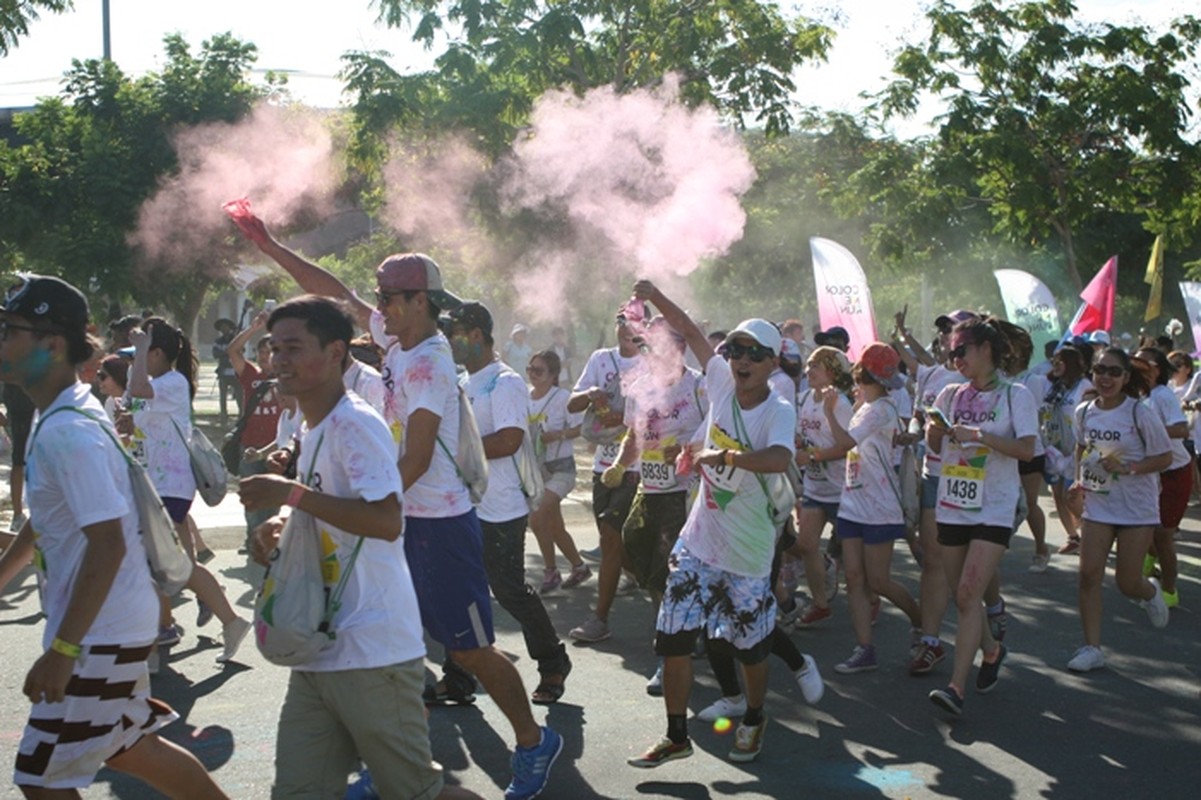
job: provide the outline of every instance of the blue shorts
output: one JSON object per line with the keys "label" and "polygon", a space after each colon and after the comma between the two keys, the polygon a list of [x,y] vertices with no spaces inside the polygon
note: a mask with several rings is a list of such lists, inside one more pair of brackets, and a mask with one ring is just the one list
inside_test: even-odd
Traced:
{"label": "blue shorts", "polygon": [[175,524],[179,524],[184,523],[194,499],[188,499],[172,497],[162,497],[161,500],[171,519]]}
{"label": "blue shorts", "polygon": [[870,545],[888,543],[905,538],[905,524],[867,524],[839,518],[836,525],[837,535],[840,539],[862,539],[865,545]]}
{"label": "blue shorts", "polygon": [[937,508],[937,498],[940,476],[934,475],[929,475],[922,478],[920,506],[922,510]]}
{"label": "blue shorts", "polygon": [[801,504],[802,508],[819,508],[825,513],[827,520],[832,522],[837,519],[840,503],[816,500],[808,498],[803,498]]}
{"label": "blue shorts", "polygon": [[487,575],[483,562],[482,535],[476,511],[472,509],[462,515],[448,518],[429,518],[405,517],[404,549],[416,592],[422,623],[432,638],[448,650],[469,650],[489,646],[494,642],[491,600]]}

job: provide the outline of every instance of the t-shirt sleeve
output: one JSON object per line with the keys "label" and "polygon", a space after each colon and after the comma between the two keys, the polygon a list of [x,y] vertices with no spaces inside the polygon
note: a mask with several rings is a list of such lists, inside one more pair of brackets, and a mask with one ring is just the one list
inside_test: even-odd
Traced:
{"label": "t-shirt sleeve", "polygon": [[[111,520],[119,520],[129,512],[130,507],[124,493],[113,474],[111,461],[105,450],[117,447],[102,431],[88,429],[81,425],[63,424],[48,428],[40,433],[36,442],[39,468],[49,468],[79,528]],[[67,459],[61,454],[70,454]],[[94,428],[93,423],[86,424]]]}
{"label": "t-shirt sleeve", "polygon": [[339,427],[339,435],[335,451],[337,460],[344,470],[354,496],[370,502],[382,500],[391,494],[401,497],[401,481],[396,460],[395,445],[388,429],[382,420],[365,414],[344,417],[349,423]]}
{"label": "t-shirt sleeve", "polygon": [[1073,428],[1075,441],[1080,445],[1085,444],[1085,420],[1090,401],[1079,403],[1075,408],[1073,414]]}
{"label": "t-shirt sleeve", "polygon": [[716,354],[705,364],[705,388],[709,398],[717,398],[733,392],[733,376],[728,362],[721,355]]}
{"label": "t-shirt sleeve", "polygon": [[452,369],[446,363],[439,369],[439,362],[426,352],[413,354],[407,361],[403,375],[409,416],[420,409],[429,411],[441,419],[445,412],[448,397],[458,391],[458,386]]}
{"label": "t-shirt sleeve", "polygon": [[511,428],[515,428],[525,431],[528,425],[529,407],[528,394],[523,380],[514,374],[505,374],[498,380],[495,388],[490,397],[493,424],[496,431]]}
{"label": "t-shirt sleeve", "polygon": [[1157,391],[1153,395],[1161,417],[1165,425],[1169,426],[1181,423],[1188,423],[1180,403],[1172,391]]}
{"label": "t-shirt sleeve", "polygon": [[1015,437],[1019,439],[1031,436],[1037,436],[1039,431],[1037,405],[1032,394],[1027,388],[1020,385],[1014,385],[1012,392],[1012,421]]}
{"label": "t-shirt sleeve", "polygon": [[603,381],[602,377],[599,373],[599,359],[603,355],[602,351],[596,351],[591,354],[571,393],[576,393],[584,391],[594,387],[603,387]]}
{"label": "t-shirt sleeve", "polygon": [[773,405],[773,412],[768,430],[768,440],[765,446],[769,447],[780,446],[786,447],[790,453],[795,455],[795,432],[797,423],[795,405],[782,398],[776,398],[780,401]]}
{"label": "t-shirt sleeve", "polygon": [[835,418],[844,430],[848,429],[850,422],[854,415],[854,408],[851,402],[843,397],[838,402],[835,408]]}
{"label": "t-shirt sleeve", "polygon": [[1153,409],[1145,405],[1139,412],[1138,410],[1136,423],[1143,437],[1146,456],[1155,456],[1170,452],[1171,448],[1171,442],[1165,426]]}
{"label": "t-shirt sleeve", "polygon": [[941,390],[935,400],[934,407],[941,411],[949,422],[954,424],[952,407],[956,390],[959,385],[948,385]]}
{"label": "t-shirt sleeve", "polygon": [[891,404],[881,401],[876,401],[870,405],[865,413],[859,416],[857,420],[853,419],[848,430],[849,435],[853,438],[857,445],[861,444],[871,436],[891,425],[896,425],[892,418],[893,410]]}
{"label": "t-shirt sleeve", "polygon": [[171,371],[151,380],[154,396],[146,401],[147,410],[168,415],[172,417],[181,416],[185,417],[190,415],[191,405],[187,380],[179,372]]}

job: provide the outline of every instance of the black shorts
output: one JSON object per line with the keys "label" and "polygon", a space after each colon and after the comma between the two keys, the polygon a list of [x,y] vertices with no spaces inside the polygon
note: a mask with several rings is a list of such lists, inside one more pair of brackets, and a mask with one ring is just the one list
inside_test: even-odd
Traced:
{"label": "black shorts", "polygon": [[623,542],[628,561],[628,567],[642,589],[662,594],[665,588],[668,572],[668,559],[687,517],[685,491],[648,494],[638,491],[622,530]]}
{"label": "black shorts", "polygon": [[592,491],[593,513],[598,524],[603,523],[621,531],[628,516],[639,484],[639,473],[635,471],[628,471],[624,474],[622,484],[615,488],[606,487],[601,480],[601,473],[594,473]]}
{"label": "black shorts", "polygon": [[940,545],[953,547],[968,546],[972,540],[980,540],[998,544],[1008,549],[1010,539],[1013,534],[1013,529],[1001,526],[977,525],[962,525],[938,523],[938,531],[937,540]]}
{"label": "black shorts", "polygon": [[1046,469],[1046,462],[1045,455],[1039,455],[1028,461],[1019,461],[1018,466],[1019,476],[1023,476],[1031,474],[1037,474],[1042,475]]}

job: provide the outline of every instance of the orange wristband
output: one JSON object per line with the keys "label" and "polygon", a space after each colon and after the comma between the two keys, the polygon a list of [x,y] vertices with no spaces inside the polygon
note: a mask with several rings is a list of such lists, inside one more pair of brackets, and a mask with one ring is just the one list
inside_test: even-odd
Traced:
{"label": "orange wristband", "polygon": [[290,507],[297,508],[306,488],[303,484],[298,483],[293,487],[284,504]]}

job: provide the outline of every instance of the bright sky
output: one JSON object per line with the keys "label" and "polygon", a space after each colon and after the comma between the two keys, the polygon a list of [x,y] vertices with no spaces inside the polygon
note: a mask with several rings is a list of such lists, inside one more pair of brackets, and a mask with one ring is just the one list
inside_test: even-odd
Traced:
{"label": "bright sky", "polygon": [[[299,100],[326,108],[341,102],[341,85],[335,78],[343,52],[359,49],[392,51],[394,66],[402,71],[427,67],[431,56],[411,43],[407,30],[389,30],[375,23],[375,13],[368,0],[205,0],[201,2],[164,2],[160,0],[111,0],[113,57],[127,73],[137,74],[161,66],[163,35],[179,30],[194,47],[212,34],[228,31],[259,46],[258,68],[290,72],[289,88]],[[921,11],[924,0],[855,0],[841,3],[838,33],[828,65],[804,70],[798,77],[798,100],[825,108],[852,111],[859,107],[858,93],[881,88],[888,73],[889,55],[901,41],[920,41],[923,30]],[[0,107],[32,106],[37,97],[57,93],[62,73],[69,68],[71,59],[101,57],[101,0],[75,0],[76,10],[62,15],[45,14],[6,59],[0,59]],[[1177,0],[1076,0],[1083,19],[1127,23],[1137,19],[1153,25],[1196,9],[1194,3]],[[819,14],[827,2],[783,0],[784,4]]]}

